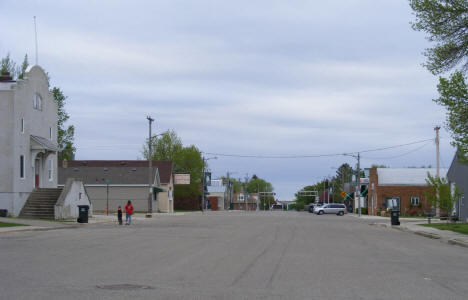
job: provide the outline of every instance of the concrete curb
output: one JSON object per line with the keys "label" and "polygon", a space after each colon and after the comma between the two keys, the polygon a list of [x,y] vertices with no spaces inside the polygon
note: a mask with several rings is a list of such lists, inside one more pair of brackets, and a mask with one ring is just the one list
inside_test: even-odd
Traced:
{"label": "concrete curb", "polygon": [[38,231],[47,231],[63,229],[69,229],[76,228],[80,225],[77,226],[77,225],[72,226],[68,225],[70,226],[56,227],[48,227],[28,226],[24,226],[23,228],[13,227],[9,227],[15,229],[7,230],[0,230],[0,234],[4,234],[18,232]]}
{"label": "concrete curb", "polygon": [[456,239],[451,239],[447,241],[449,242],[447,243],[454,245],[462,246],[463,247],[468,248],[468,242]]}
{"label": "concrete curb", "polygon": [[415,234],[419,235],[433,239],[441,239],[441,236],[437,234],[433,233],[431,233],[423,231],[414,231]]}
{"label": "concrete curb", "polygon": [[439,234],[420,230],[416,230],[407,226],[401,225],[403,226],[391,226],[390,224],[382,223],[370,223],[369,225],[388,228],[395,229],[403,232],[407,232],[422,236],[428,238],[441,241],[446,242],[451,245],[456,245],[468,248],[468,240],[464,240],[456,238],[452,238],[442,235],[444,234]]}

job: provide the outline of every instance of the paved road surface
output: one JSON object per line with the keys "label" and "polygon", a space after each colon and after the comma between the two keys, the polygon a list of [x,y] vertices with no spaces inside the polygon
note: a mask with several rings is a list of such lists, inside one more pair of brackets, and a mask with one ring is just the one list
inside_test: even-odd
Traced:
{"label": "paved road surface", "polygon": [[189,214],[182,216],[163,217],[129,226],[106,224],[87,225],[76,229],[62,229],[47,231],[0,234],[0,299],[468,299],[468,249],[443,243],[416,235],[391,229],[368,225],[369,221],[362,220],[348,216],[318,216],[301,212],[213,212],[205,215]]}

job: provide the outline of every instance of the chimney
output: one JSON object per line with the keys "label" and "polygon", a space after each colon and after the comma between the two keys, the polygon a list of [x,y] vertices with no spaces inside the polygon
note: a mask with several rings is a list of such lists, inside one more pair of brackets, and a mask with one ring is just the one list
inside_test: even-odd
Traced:
{"label": "chimney", "polygon": [[10,77],[10,73],[6,71],[2,71],[0,77],[0,82],[4,82],[13,81],[13,79],[11,75]]}

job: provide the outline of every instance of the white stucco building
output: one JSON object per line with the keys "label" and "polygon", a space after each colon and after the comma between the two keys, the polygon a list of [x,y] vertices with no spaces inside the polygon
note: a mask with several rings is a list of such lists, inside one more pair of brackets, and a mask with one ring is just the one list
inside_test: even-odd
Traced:
{"label": "white stucco building", "polygon": [[29,195],[36,188],[57,188],[57,127],[58,109],[52,95],[49,91],[49,82],[45,72],[40,66],[32,66],[26,72],[23,80],[14,80],[7,74],[1,74],[0,79],[0,209],[7,209],[8,213],[12,213],[16,216],[19,214]]}

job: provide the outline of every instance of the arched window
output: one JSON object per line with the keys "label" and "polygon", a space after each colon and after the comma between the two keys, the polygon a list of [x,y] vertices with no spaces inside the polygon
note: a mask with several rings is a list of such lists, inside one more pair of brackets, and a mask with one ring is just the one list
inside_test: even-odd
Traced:
{"label": "arched window", "polygon": [[33,108],[38,110],[42,110],[42,97],[37,93],[36,92],[33,102]]}

